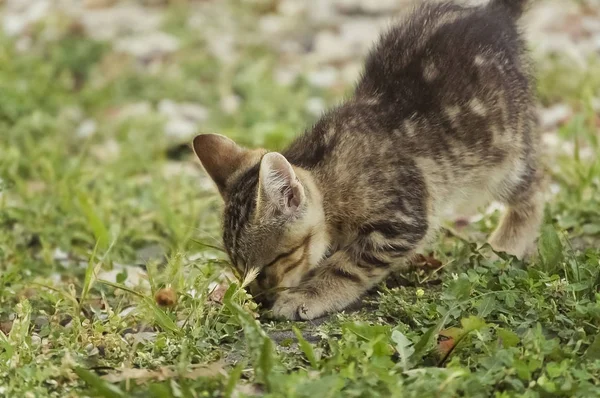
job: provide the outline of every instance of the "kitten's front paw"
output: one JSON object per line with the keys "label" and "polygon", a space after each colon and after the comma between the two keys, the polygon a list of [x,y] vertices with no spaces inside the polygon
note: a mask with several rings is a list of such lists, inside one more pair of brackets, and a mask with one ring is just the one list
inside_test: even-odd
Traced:
{"label": "kitten's front paw", "polygon": [[290,290],[288,291],[281,292],[275,302],[272,308],[273,315],[278,318],[286,318],[292,320],[312,320],[325,314],[326,310],[322,304],[318,302],[318,297],[311,297],[304,293]]}

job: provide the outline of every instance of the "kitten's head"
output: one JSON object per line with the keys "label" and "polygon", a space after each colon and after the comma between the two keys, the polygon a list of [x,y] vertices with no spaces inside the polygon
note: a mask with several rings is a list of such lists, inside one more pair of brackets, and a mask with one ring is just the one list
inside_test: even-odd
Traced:
{"label": "kitten's head", "polygon": [[223,238],[225,247],[232,263],[243,275],[258,271],[258,277],[249,287],[258,300],[266,304],[272,302],[276,288],[294,287],[298,285],[303,275],[316,265],[325,253],[327,247],[322,198],[309,172],[291,165],[282,154],[274,152],[268,153],[264,150],[250,150],[242,148],[226,137],[214,134],[203,134],[194,138],[193,147],[204,168],[215,183],[225,203],[223,222]]}

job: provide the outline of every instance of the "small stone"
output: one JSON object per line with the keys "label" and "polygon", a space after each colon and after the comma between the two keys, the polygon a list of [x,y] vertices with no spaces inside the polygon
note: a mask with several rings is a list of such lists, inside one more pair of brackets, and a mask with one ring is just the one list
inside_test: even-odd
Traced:
{"label": "small stone", "polygon": [[135,103],[131,103],[124,106],[116,111],[116,115],[117,119],[122,120],[149,115],[152,111],[152,105],[148,102],[137,102]]}
{"label": "small stone", "polygon": [[548,108],[544,108],[539,111],[540,121],[541,127],[546,130],[554,128],[558,126],[563,123],[570,118],[573,112],[572,108],[566,104],[557,104]]}
{"label": "small stone", "polygon": [[272,15],[267,15],[259,19],[259,24],[261,32],[267,35],[275,35],[285,30],[286,27],[284,19],[280,16],[270,14]]}
{"label": "small stone", "polygon": [[97,130],[97,124],[94,120],[90,119],[86,119],[81,123],[77,129],[76,134],[79,138],[87,138],[95,134]]}
{"label": "small stone", "polygon": [[197,131],[197,127],[195,123],[184,119],[176,119],[168,121],[165,125],[165,133],[167,136],[176,140],[185,140],[189,138],[194,135]]}
{"label": "small stone", "polygon": [[98,274],[98,279],[104,279],[113,282],[117,282],[118,275],[125,273],[127,277],[123,284],[129,288],[142,287],[146,289],[149,287],[147,272],[139,266],[126,265],[118,263],[113,263],[113,270],[101,270]]}
{"label": "small stone", "polygon": [[321,87],[323,88],[330,87],[337,83],[338,79],[338,70],[332,67],[328,66],[311,72],[307,75],[307,79],[309,83],[317,87]]}
{"label": "small stone", "polygon": [[274,78],[277,83],[283,86],[288,86],[294,83],[297,79],[300,73],[298,70],[290,67],[279,67],[274,72]]}
{"label": "small stone", "polygon": [[318,0],[312,0],[307,8],[307,13],[308,19],[311,25],[323,26],[335,24],[337,17],[337,15],[334,3],[332,1]]}
{"label": "small stone", "polygon": [[342,79],[345,83],[350,84],[355,84],[358,79],[363,68],[362,63],[358,62],[350,62],[344,66],[341,72]]}
{"label": "small stone", "polygon": [[206,121],[209,114],[208,110],[204,106],[197,104],[189,102],[183,102],[185,103],[180,103],[179,107],[179,111],[182,116],[190,120],[201,122]]}
{"label": "small stone", "polygon": [[316,36],[314,44],[314,53],[318,60],[322,62],[335,62],[347,60],[352,57],[352,50],[343,42],[340,36],[330,31],[326,30],[318,33]]}
{"label": "small stone", "polygon": [[102,144],[91,147],[91,152],[98,160],[108,162],[116,159],[120,155],[121,149],[119,143],[113,139],[109,139]]}
{"label": "small stone", "polygon": [[208,110],[204,107],[198,104],[192,103],[177,103],[169,99],[165,99],[160,102],[158,106],[159,113],[165,116],[169,119],[165,125],[165,134],[169,137],[179,140],[184,140],[188,139],[197,132],[197,123],[205,121],[208,117]]}
{"label": "small stone", "polygon": [[120,318],[124,318],[126,317],[134,311],[135,311],[136,307],[135,306],[131,306],[122,310],[118,315]]}
{"label": "small stone", "polygon": [[326,105],[324,100],[322,98],[318,97],[310,97],[306,102],[305,106],[307,111],[313,115],[314,116],[320,116],[324,111]]}
{"label": "small stone", "polygon": [[166,54],[172,53],[179,49],[179,40],[173,36],[163,32],[154,32],[136,36],[119,39],[115,42],[115,49],[122,52],[130,54],[138,58],[147,59]]}
{"label": "small stone", "polygon": [[[141,248],[136,251],[137,263],[145,264],[150,261],[163,261],[166,255],[166,252],[163,246],[159,244],[151,244],[153,245],[148,245]],[[171,162],[174,163],[179,164],[182,162]]]}
{"label": "small stone", "polygon": [[228,114],[232,114],[236,113],[239,109],[241,101],[240,97],[236,95],[230,94],[232,95],[228,95],[221,98],[220,103],[221,108],[224,112]]}
{"label": "small stone", "polygon": [[377,19],[361,18],[359,19],[353,19],[346,22],[340,26],[340,34],[342,41],[341,45],[347,46],[352,55],[363,55],[369,50],[378,39],[382,29],[386,26],[387,22],[385,19]]}
{"label": "small stone", "polygon": [[158,111],[163,115],[170,118],[177,118],[181,117],[198,122],[205,121],[208,117],[208,110],[201,105],[189,102],[177,103],[169,99],[164,99],[159,102],[158,107]]}

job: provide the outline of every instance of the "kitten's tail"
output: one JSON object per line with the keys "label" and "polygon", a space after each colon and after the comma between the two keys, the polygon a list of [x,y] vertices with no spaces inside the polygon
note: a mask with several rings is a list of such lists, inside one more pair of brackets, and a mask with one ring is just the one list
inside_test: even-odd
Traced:
{"label": "kitten's tail", "polygon": [[523,13],[528,2],[528,0],[491,0],[490,4],[493,6],[505,9],[513,18],[518,19]]}

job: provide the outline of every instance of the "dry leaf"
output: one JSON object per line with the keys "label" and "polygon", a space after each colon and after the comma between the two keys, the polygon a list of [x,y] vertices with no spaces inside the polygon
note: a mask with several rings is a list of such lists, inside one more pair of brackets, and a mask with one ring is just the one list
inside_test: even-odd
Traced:
{"label": "dry leaf", "polygon": [[216,284],[216,285],[210,292],[208,296],[208,299],[216,303],[222,303],[225,294],[228,288],[228,285],[222,283],[220,284]]}
{"label": "dry leaf", "polygon": [[13,322],[11,321],[8,321],[4,322],[0,322],[0,331],[6,335],[8,335],[12,328]]}
{"label": "dry leaf", "polygon": [[439,260],[433,257],[433,253],[431,253],[427,256],[421,254],[417,254],[414,259],[413,262],[414,265],[425,267],[429,268],[436,269],[442,266],[442,262]]}
{"label": "dry leaf", "polygon": [[164,288],[157,291],[155,295],[155,300],[158,305],[162,307],[172,307],[176,304],[177,300],[177,295],[175,291],[171,288]]}

